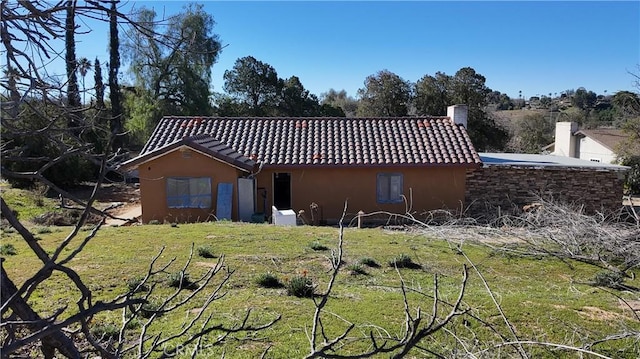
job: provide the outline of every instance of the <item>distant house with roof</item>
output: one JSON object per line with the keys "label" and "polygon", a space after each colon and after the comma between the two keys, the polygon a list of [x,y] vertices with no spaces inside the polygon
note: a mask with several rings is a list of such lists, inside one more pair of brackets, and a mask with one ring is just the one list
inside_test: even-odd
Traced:
{"label": "distant house with roof", "polygon": [[417,213],[435,209],[459,209],[465,200],[466,170],[481,167],[481,161],[466,131],[467,107],[463,105],[449,106],[447,117],[355,118],[268,118],[166,117],[161,120],[139,155],[123,164],[123,169],[139,171],[143,223],[151,221],[190,222],[220,219],[251,221],[260,213],[270,217],[272,207],[306,212],[307,219],[313,218],[314,223],[335,223],[341,218],[344,202],[348,200],[347,219],[360,212],[388,211],[395,213],[405,213],[408,204]]}
{"label": "distant house with roof", "polygon": [[553,144],[546,146],[543,150],[548,152],[554,155],[577,158],[589,161],[607,163],[613,163],[617,160],[615,151],[620,143],[627,137],[622,130],[601,128],[597,129],[578,129],[578,124],[574,122],[557,122],[555,132],[555,140]]}

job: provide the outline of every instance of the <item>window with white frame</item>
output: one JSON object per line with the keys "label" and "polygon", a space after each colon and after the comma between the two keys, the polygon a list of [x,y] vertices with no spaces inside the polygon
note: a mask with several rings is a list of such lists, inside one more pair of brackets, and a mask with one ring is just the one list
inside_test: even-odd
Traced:
{"label": "window with white frame", "polygon": [[401,173],[378,173],[377,178],[377,203],[399,203],[403,202],[402,194],[403,182],[403,177]]}
{"label": "window with white frame", "polygon": [[169,208],[211,208],[212,203],[211,178],[207,177],[198,177],[194,178],[184,177],[171,177],[167,179],[167,202]]}

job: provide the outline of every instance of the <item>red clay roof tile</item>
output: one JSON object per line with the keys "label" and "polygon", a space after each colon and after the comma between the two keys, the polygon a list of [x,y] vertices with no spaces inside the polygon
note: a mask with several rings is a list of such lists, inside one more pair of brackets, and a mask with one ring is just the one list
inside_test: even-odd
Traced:
{"label": "red clay roof tile", "polygon": [[140,154],[142,156],[188,137],[207,135],[218,140],[235,151],[265,165],[452,165],[464,166],[481,164],[481,160],[473,146],[464,127],[455,124],[447,117],[358,118],[279,118],[165,117],[160,122]]}

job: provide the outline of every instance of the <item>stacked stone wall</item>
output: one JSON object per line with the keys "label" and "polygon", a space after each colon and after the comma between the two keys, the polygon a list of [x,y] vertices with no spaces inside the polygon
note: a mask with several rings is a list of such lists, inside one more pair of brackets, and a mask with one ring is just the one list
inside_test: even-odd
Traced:
{"label": "stacked stone wall", "polygon": [[469,215],[476,215],[499,209],[505,212],[521,212],[524,206],[537,202],[540,197],[560,201],[581,207],[587,213],[618,211],[622,205],[624,172],[576,168],[535,168],[508,166],[489,166],[481,168],[467,171],[465,201]]}

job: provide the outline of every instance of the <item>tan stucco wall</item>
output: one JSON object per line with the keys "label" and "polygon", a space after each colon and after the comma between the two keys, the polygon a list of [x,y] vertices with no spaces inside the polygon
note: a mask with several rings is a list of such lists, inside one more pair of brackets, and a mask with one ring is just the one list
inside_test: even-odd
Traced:
{"label": "tan stucco wall", "polygon": [[[185,158],[182,151],[176,150],[162,156],[139,165],[139,169],[142,211],[142,220],[144,224],[152,220],[158,220],[162,222],[175,222],[179,223],[203,221],[214,218],[209,215],[215,215],[218,183],[233,183],[232,217],[235,221],[238,217],[237,208],[237,179],[243,176],[243,172],[227,164],[211,158],[189,149],[190,157]],[[206,209],[184,209],[168,208],[166,198],[166,177],[210,177],[212,189],[212,208]]]}
{"label": "tan stucco wall", "polygon": [[[348,200],[347,219],[353,218],[360,209],[367,213],[377,211],[386,211],[401,214],[405,212],[405,204],[385,204],[377,203],[377,173],[403,173],[403,192],[407,198],[412,190],[412,208],[418,215],[424,211],[444,208],[459,209],[464,198],[466,173],[464,168],[447,167],[429,168],[407,167],[403,168],[393,167],[353,168],[297,168],[265,169],[257,175],[257,186],[267,188],[267,216],[271,214],[271,207],[273,199],[273,174],[277,172],[287,172],[291,174],[291,199],[294,212],[304,210],[306,217],[310,220],[310,204],[315,203],[321,208],[322,219],[330,223],[335,223],[341,216],[345,200]],[[262,198],[257,195],[257,210],[262,211]]]}

